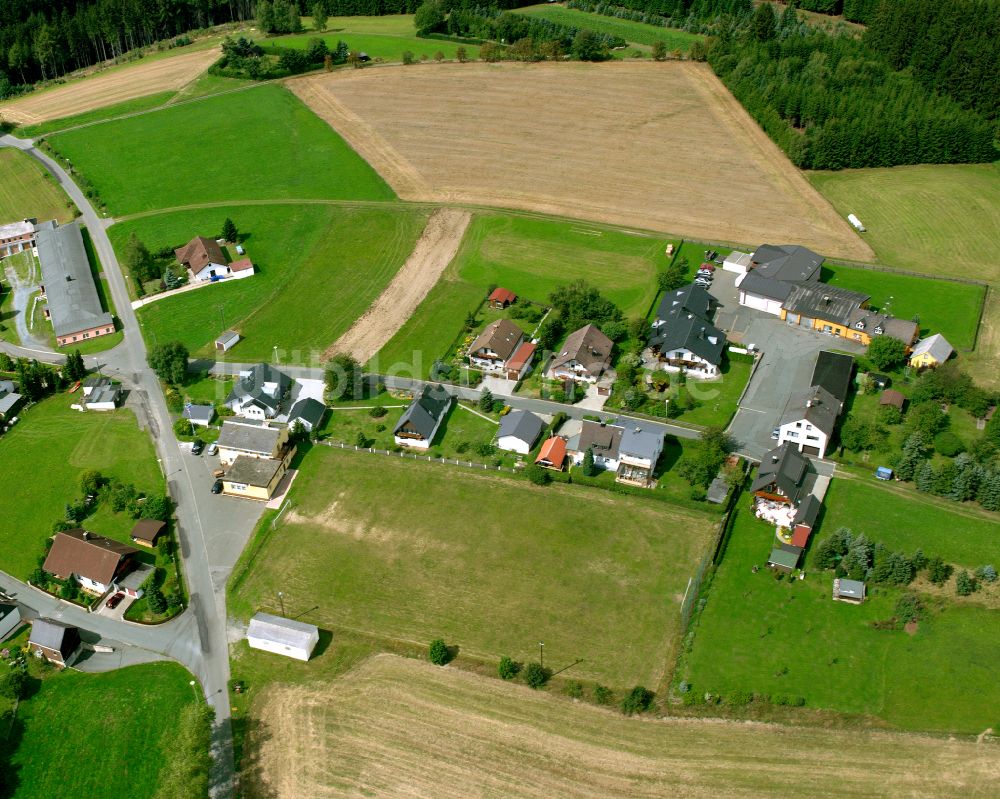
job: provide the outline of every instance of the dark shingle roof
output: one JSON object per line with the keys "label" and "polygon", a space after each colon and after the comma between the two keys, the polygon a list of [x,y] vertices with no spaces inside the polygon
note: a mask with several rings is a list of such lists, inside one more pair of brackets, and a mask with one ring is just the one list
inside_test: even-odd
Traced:
{"label": "dark shingle roof", "polygon": [[[259,363],[248,369],[246,373],[242,373],[225,401],[227,405],[236,398],[244,402],[253,401],[268,409],[275,410],[280,404],[279,399],[287,392],[291,385],[291,378],[276,368],[264,363]],[[273,383],[277,385],[277,397],[272,397],[263,390],[266,383]]]}
{"label": "dark shingle roof", "polygon": [[28,644],[34,644],[52,650],[59,651],[63,658],[70,656],[80,644],[80,638],[78,628],[46,619],[39,618],[33,622]]}
{"label": "dark shingle roof", "polygon": [[496,353],[499,358],[505,361],[514,353],[524,336],[523,331],[513,322],[505,318],[501,318],[489,324],[471,345],[469,352],[474,354],[483,349],[487,349]]}
{"label": "dark shingle roof", "polygon": [[327,409],[325,405],[314,398],[310,398],[299,399],[292,407],[289,413],[288,420],[289,424],[300,419],[314,428],[319,426]]}
{"label": "dark shingle roof", "polygon": [[807,282],[819,279],[820,270],[824,259],[808,248],[798,245],[773,245],[763,244],[752,255],[752,261],[756,264],[755,273],[762,277],[794,283]]}
{"label": "dark shingle roof", "polygon": [[649,341],[650,346],[662,352],[667,352],[680,349],[686,349],[713,365],[720,365],[722,358],[722,354],[726,340],[725,334],[709,322],[696,316],[682,314],[668,320],[656,329]]}
{"label": "dark shingle roof", "polygon": [[794,285],[788,297],[783,303],[783,307],[786,311],[843,325],[848,325],[853,312],[870,299],[869,295],[822,283]]}
{"label": "dark shingle roof", "polygon": [[756,492],[767,488],[773,484],[777,486],[783,494],[793,502],[797,501],[805,483],[805,478],[808,468],[808,462],[795,446],[787,441],[780,446],[768,452],[761,461],[757,476],[751,486],[751,491]]}
{"label": "dark shingle roof", "polygon": [[401,417],[393,432],[398,433],[407,423],[411,427],[425,439],[430,440],[438,423],[451,405],[452,397],[446,390],[438,386],[425,385],[420,395],[413,400]]}
{"label": "dark shingle roof", "polygon": [[657,311],[657,319],[666,320],[672,315],[688,313],[708,319],[714,307],[714,298],[703,288],[694,284],[690,284],[679,289],[665,293]]}
{"label": "dark shingle roof", "polygon": [[223,422],[222,430],[217,442],[219,447],[270,456],[273,452],[281,434],[281,429],[268,427],[258,424],[254,424],[247,420],[227,420]]}
{"label": "dark shingle roof", "polygon": [[578,452],[584,452],[588,449],[593,448],[594,454],[612,460],[618,460],[623,428],[618,426],[604,424],[584,419],[576,446]]}
{"label": "dark shingle roof", "polygon": [[580,363],[590,375],[597,375],[609,366],[613,342],[602,331],[591,323],[569,334],[561,350],[552,360],[551,369],[555,369],[569,362],[574,361]]}
{"label": "dark shingle roof", "polygon": [[821,351],[818,355],[812,376],[811,385],[822,387],[841,403],[845,402],[849,393],[851,384],[854,364],[854,358],[848,355],[826,351]]}
{"label": "dark shingle roof", "polygon": [[739,284],[739,290],[745,292],[784,302],[790,294],[793,288],[792,284],[760,275],[755,271],[750,271]]}
{"label": "dark shingle roof", "polygon": [[898,339],[909,345],[915,340],[919,332],[919,327],[917,323],[907,320],[898,319],[869,309],[858,309],[852,312],[849,323],[852,328],[862,330],[872,337],[883,335]]}
{"label": "dark shingle roof", "polygon": [[52,546],[42,567],[45,571],[62,578],[75,574],[103,584],[109,584],[114,577],[122,560],[138,552],[135,548],[88,532],[82,529],[74,529],[57,533],[54,537]]}
{"label": "dark shingle roof", "polygon": [[813,386],[806,390],[795,393],[790,397],[780,421],[780,425],[803,420],[807,421],[829,436],[833,433],[841,408],[841,403],[825,389],[819,386]]}
{"label": "dark shingle roof", "polygon": [[501,418],[497,438],[511,436],[525,442],[530,446],[534,444],[545,425],[540,418],[529,412],[523,411],[512,411]]}

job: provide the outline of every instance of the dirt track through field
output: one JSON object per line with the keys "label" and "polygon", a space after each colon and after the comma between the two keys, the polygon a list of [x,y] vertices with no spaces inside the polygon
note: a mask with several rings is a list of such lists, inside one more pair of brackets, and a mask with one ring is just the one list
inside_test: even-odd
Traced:
{"label": "dirt track through field", "polygon": [[365,313],[325,352],[325,358],[337,353],[349,353],[361,363],[367,362],[395,335],[436,283],[440,276],[456,254],[472,216],[465,210],[442,208],[431,215],[423,232],[410,256],[391,282]]}
{"label": "dirt track through field", "polygon": [[500,206],[667,232],[710,241],[796,243],[809,245],[826,255],[861,260],[873,259],[872,251],[757,126],[706,65],[685,62],[666,63],[560,64],[455,64],[344,71],[289,81],[289,87],[346,138],[382,175],[403,199]]}
{"label": "dirt track through field", "polygon": [[35,124],[45,121],[79,114],[95,109],[163,91],[180,89],[207,69],[219,56],[218,47],[146,62],[100,74],[53,89],[27,95],[23,98],[0,107],[0,117],[22,124]]}
{"label": "dirt track through field", "polygon": [[260,727],[250,741],[243,782],[248,796],[324,799],[363,796],[422,797],[578,797],[589,799],[612,797],[818,797],[987,796],[1000,776],[1000,760],[995,742],[978,744],[920,736],[853,730],[818,729],[710,720],[625,719],[616,710],[578,704],[518,685],[383,654],[329,684],[273,687],[254,704]]}

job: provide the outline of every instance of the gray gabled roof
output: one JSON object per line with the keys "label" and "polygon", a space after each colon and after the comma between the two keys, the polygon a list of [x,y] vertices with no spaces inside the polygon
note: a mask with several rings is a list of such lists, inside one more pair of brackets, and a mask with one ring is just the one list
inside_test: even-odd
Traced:
{"label": "gray gabled roof", "polygon": [[689,314],[681,314],[670,319],[656,329],[648,344],[659,352],[666,352],[682,349],[688,350],[709,363],[718,366],[722,360],[722,355],[726,340],[725,334],[705,319]]}
{"label": "gray gabled roof", "polygon": [[113,323],[112,315],[102,309],[101,304],[79,226],[75,222],[57,227],[39,230],[36,244],[49,311],[55,335],[62,336]]}
{"label": "gray gabled roof", "polygon": [[849,395],[854,365],[854,358],[849,355],[826,351],[822,351],[818,354],[810,385],[821,386],[840,402],[844,403]]}
{"label": "gray gabled roof", "polygon": [[29,642],[52,650],[58,651],[65,657],[71,655],[78,645],[80,640],[78,629],[74,627],[46,619],[39,618],[33,621]]}
{"label": "gray gabled roof", "polygon": [[244,484],[256,487],[268,487],[283,465],[282,461],[268,458],[260,458],[249,455],[238,455],[227,471],[224,478],[227,482]]}
{"label": "gray gabled roof", "polygon": [[783,303],[783,307],[786,311],[843,325],[849,325],[852,313],[870,299],[870,295],[823,283],[795,284],[788,297]]}
{"label": "gray gabled roof", "polygon": [[398,433],[407,423],[426,440],[430,440],[438,423],[451,405],[452,397],[446,390],[439,386],[425,385],[420,395],[415,398],[404,412],[394,429],[394,434]]}
{"label": "gray gabled roof", "polygon": [[662,451],[665,435],[661,428],[629,418],[618,417],[613,424],[621,427],[623,431],[619,447],[620,455],[655,461]]}
{"label": "gray gabled roof", "polygon": [[850,326],[854,329],[863,331],[873,337],[884,335],[903,341],[907,345],[912,344],[919,332],[919,325],[913,321],[900,319],[870,309],[860,308],[852,311],[850,318]]}
{"label": "gray gabled roof", "polygon": [[862,600],[865,595],[865,582],[843,578],[840,578],[835,581],[835,588],[837,596],[847,597]]}
{"label": "gray gabled roof", "polygon": [[281,435],[281,429],[251,423],[247,420],[225,420],[217,443],[219,447],[257,454],[271,455]]}
{"label": "gray gabled roof", "polygon": [[684,287],[665,293],[657,310],[657,320],[667,320],[672,316],[688,313],[707,319],[714,308],[714,299],[705,289],[692,283]]}
{"label": "gray gabled roof", "polygon": [[512,411],[501,418],[497,438],[513,437],[528,444],[529,446],[533,445],[542,431],[544,424],[540,418],[527,411]]}
{"label": "gray gabled roof", "polygon": [[801,554],[801,549],[796,547],[780,548],[782,547],[774,547],[768,559],[768,564],[793,569],[797,567]]}
{"label": "gray gabled roof", "polygon": [[619,456],[621,441],[624,431],[621,426],[588,420],[584,420],[581,425],[580,433],[568,442],[568,448],[580,452],[585,452],[589,449],[593,449],[595,455],[610,460],[617,460]]}
{"label": "gray gabled roof", "polygon": [[23,396],[18,393],[14,392],[0,395],[0,415],[7,414],[20,404]]}
{"label": "gray gabled roof", "polygon": [[[264,363],[258,363],[245,372],[241,373],[233,388],[225,401],[227,405],[235,399],[243,401],[253,401],[263,407],[274,410],[280,405],[279,399],[290,389],[292,381],[290,377],[271,365]],[[275,383],[278,387],[277,397],[272,397],[263,390],[265,383]]]}
{"label": "gray gabled roof", "polygon": [[247,631],[247,637],[259,638],[287,646],[311,650],[315,643],[318,635],[318,628],[314,625],[261,612],[257,612],[251,619]]}
{"label": "gray gabled roof", "polygon": [[757,492],[774,484],[780,489],[781,493],[793,502],[797,501],[805,485],[805,479],[808,468],[808,462],[795,446],[788,441],[768,452],[761,461],[757,476],[751,486],[751,492]]}
{"label": "gray gabled roof", "polygon": [[572,361],[577,361],[591,375],[597,375],[609,366],[613,342],[598,328],[592,324],[588,324],[570,334],[558,354],[553,358],[550,368],[554,370],[563,365]]}
{"label": "gray gabled roof", "polygon": [[942,363],[948,359],[952,354],[954,350],[948,341],[940,334],[935,334],[917,342],[911,354],[911,358],[927,353],[929,353],[937,362]]}
{"label": "gray gabled roof", "polygon": [[762,277],[794,283],[808,282],[818,280],[824,258],[807,248],[799,245],[772,245],[764,244],[757,248],[752,255],[753,262],[756,266],[755,273]]}
{"label": "gray gabled roof", "polygon": [[811,527],[815,524],[819,511],[821,507],[821,503],[814,494],[810,493],[806,497],[800,504],[793,519],[793,525],[803,524]]}
{"label": "gray gabled roof", "polygon": [[748,272],[738,286],[740,291],[761,296],[778,301],[784,302],[792,292],[793,284],[759,275],[756,271]]}
{"label": "gray gabled roof", "polygon": [[205,424],[209,424],[214,416],[215,412],[214,406],[202,404],[187,404],[183,411],[183,418],[193,421],[201,422]]}
{"label": "gray gabled roof", "polygon": [[841,408],[841,403],[826,390],[820,386],[813,386],[806,390],[795,393],[790,397],[780,421],[781,425],[803,420],[807,421],[829,436],[833,433]]}
{"label": "gray gabled roof", "polygon": [[301,420],[314,428],[320,425],[322,419],[326,412],[327,408],[324,404],[314,398],[309,397],[300,399],[292,406],[288,416],[288,423],[291,424],[297,420]]}

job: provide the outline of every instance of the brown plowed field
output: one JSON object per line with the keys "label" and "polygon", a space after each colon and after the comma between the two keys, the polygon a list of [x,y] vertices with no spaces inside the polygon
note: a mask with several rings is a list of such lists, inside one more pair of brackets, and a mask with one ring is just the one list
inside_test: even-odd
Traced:
{"label": "brown plowed field", "polygon": [[371,163],[404,199],[501,206],[668,232],[709,241],[803,243],[829,256],[869,261],[874,254],[769,139],[704,64],[673,62],[669,63],[561,64],[455,64],[345,71],[290,81],[289,86]]}
{"label": "brown plowed field", "polygon": [[159,59],[115,70],[49,90],[31,94],[14,102],[0,107],[0,117],[22,124],[32,124],[74,115],[139,97],[173,89],[180,89],[208,68],[219,56],[218,47]]}
{"label": "brown plowed field", "polygon": [[384,654],[329,684],[273,687],[254,705],[260,725],[251,738],[242,781],[246,796],[279,799],[349,797],[522,797],[641,798],[717,797],[966,797],[987,796],[1000,778],[998,746],[872,731],[819,729],[709,720],[626,719],[616,711],[578,704],[521,686]]}

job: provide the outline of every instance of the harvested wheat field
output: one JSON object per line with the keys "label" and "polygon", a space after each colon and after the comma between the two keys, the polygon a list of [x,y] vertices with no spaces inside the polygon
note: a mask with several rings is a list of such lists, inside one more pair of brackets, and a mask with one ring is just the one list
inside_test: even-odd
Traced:
{"label": "harvested wheat field", "polygon": [[866,260],[874,256],[869,248],[758,127],[705,65],[684,62],[635,64],[452,64],[393,69],[352,70],[291,81],[288,85],[372,164],[404,199],[500,206],[655,230],[707,240],[754,244],[764,241],[804,243],[829,256]]}
{"label": "harvested wheat field", "polygon": [[452,669],[381,654],[328,685],[271,686],[255,707],[260,724],[244,762],[243,784],[249,796],[284,797],[426,796],[445,797],[717,797],[973,797],[989,795],[1000,778],[1000,752],[994,745],[879,732],[799,728],[709,720],[627,719],[617,713]]}
{"label": "harvested wheat field", "polygon": [[218,47],[159,59],[114,70],[49,90],[30,94],[21,99],[0,107],[0,117],[21,124],[34,124],[77,114],[151,94],[168,90],[178,90],[204,72],[219,56]]}
{"label": "harvested wheat field", "polygon": [[459,209],[441,208],[433,213],[414,249],[401,269],[382,293],[362,316],[325,353],[326,358],[337,353],[349,353],[361,363],[367,362],[398,332],[437,282],[442,273],[454,257],[471,220],[471,213]]}

